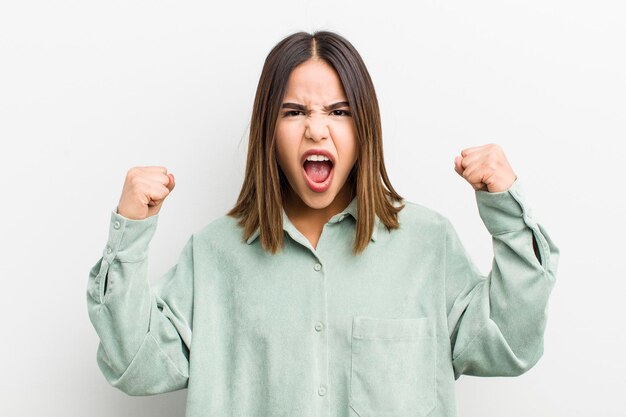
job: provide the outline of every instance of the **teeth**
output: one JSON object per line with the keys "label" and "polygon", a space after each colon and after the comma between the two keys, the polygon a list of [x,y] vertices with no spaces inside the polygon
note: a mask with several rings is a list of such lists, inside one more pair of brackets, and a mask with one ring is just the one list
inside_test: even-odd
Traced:
{"label": "teeth", "polygon": [[308,161],[329,161],[329,158],[323,155],[310,155],[305,159]]}

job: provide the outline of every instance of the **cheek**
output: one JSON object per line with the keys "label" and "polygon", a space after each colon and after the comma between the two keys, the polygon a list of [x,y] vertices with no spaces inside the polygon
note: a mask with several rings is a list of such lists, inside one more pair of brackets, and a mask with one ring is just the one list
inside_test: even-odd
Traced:
{"label": "cheek", "polygon": [[296,167],[295,166],[297,158],[298,147],[298,143],[293,140],[293,136],[284,128],[282,129],[277,129],[276,140],[276,152],[278,163],[284,172],[293,171]]}
{"label": "cheek", "polygon": [[349,172],[357,158],[357,142],[353,127],[349,125],[345,125],[341,126],[336,126],[334,130],[335,144],[343,165]]}

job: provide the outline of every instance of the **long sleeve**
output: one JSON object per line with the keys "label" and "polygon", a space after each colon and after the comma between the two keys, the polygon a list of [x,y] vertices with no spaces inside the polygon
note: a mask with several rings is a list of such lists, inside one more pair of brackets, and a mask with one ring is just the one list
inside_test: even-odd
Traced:
{"label": "long sleeve", "polygon": [[151,287],[148,278],[148,247],[156,229],[158,214],[142,220],[127,219],[113,210],[111,214],[108,241],[102,256],[90,270],[86,295],[89,317],[100,339],[97,354],[97,363],[108,382],[129,395],[148,395],[172,391],[187,387],[189,371],[189,351],[191,346],[193,270],[193,236],[186,242],[176,265],[172,267]]}
{"label": "long sleeve", "polygon": [[555,281],[559,255],[559,250],[542,226],[535,221],[525,199],[518,179],[507,191],[499,192],[475,191],[480,216],[492,238],[494,256],[491,270],[487,276],[482,276],[469,257],[452,225],[446,220],[446,252],[445,267],[448,322],[455,380],[462,374],[480,376],[517,376],[529,370],[543,354],[543,337],[547,319],[548,300]]}

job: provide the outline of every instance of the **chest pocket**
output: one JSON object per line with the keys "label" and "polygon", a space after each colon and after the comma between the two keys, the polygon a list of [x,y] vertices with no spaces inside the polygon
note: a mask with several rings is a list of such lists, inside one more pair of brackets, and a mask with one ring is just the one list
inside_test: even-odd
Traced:
{"label": "chest pocket", "polygon": [[354,317],[352,332],[350,395],[350,407],[361,417],[423,417],[432,411],[436,405],[436,337],[433,319],[429,317],[388,319],[384,318]]}

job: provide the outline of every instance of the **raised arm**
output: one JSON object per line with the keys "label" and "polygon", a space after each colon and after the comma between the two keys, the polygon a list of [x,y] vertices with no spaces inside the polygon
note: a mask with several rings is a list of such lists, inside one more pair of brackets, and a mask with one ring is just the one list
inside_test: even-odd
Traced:
{"label": "raised arm", "polygon": [[492,144],[463,150],[462,157],[455,158],[455,170],[474,187],[480,216],[492,237],[494,255],[491,270],[487,276],[482,276],[469,257],[456,232],[448,220],[445,224],[446,258],[445,270],[448,325],[455,379],[462,374],[484,376],[511,376],[523,374],[538,361],[543,352],[543,337],[547,319],[548,300],[555,281],[559,256],[559,250],[543,227],[533,217],[518,180],[499,146]]}
{"label": "raised arm", "polygon": [[180,255],[177,264],[160,277],[154,286],[150,285],[147,272],[149,244],[156,230],[159,211],[143,219],[131,219],[113,210],[111,214],[108,241],[101,257],[90,270],[86,294],[89,317],[100,339],[97,354],[97,363],[108,382],[129,395],[148,395],[176,390],[187,387],[192,323],[193,265],[193,236],[189,238]]}

